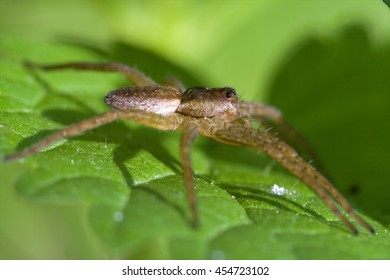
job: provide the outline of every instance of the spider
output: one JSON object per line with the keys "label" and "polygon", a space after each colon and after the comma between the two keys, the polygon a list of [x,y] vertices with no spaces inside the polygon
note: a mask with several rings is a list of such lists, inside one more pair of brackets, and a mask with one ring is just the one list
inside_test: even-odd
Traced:
{"label": "spider", "polygon": [[[63,138],[74,136],[118,119],[131,120],[150,127],[167,131],[181,130],[180,152],[187,195],[193,225],[198,226],[200,222],[190,159],[190,145],[199,134],[213,139],[224,144],[249,147],[259,151],[263,151],[309,187],[324,201],[331,210],[346,226],[354,235],[359,233],[357,228],[338,207],[338,204],[350,216],[371,233],[375,233],[374,228],[355,212],[347,201],[333,186],[328,179],[302,158],[298,154],[292,147],[272,134],[253,128],[251,118],[262,120],[268,119],[279,124],[285,123],[280,112],[275,108],[264,104],[239,101],[235,90],[229,87],[215,88],[194,87],[186,89],[179,80],[171,79],[160,85],[136,69],[120,63],[100,63],[74,62],[61,64],[43,65],[27,62],[27,66],[34,69],[49,70],[68,69],[113,72],[121,73],[136,85],[113,90],[105,98],[105,103],[114,109],[69,126],[42,140],[29,148],[6,156],[4,160],[12,160],[36,153],[43,148]],[[293,131],[288,125],[283,127]]]}

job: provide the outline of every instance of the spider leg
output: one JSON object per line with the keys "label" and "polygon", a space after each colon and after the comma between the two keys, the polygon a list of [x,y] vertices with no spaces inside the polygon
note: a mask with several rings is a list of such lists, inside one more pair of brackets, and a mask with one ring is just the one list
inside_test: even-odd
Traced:
{"label": "spider leg", "polygon": [[25,65],[30,68],[35,68],[45,70],[73,69],[80,70],[87,70],[109,72],[119,72],[123,74],[127,79],[133,82],[138,86],[157,85],[157,83],[147,76],[141,72],[134,68],[128,66],[124,64],[111,62],[109,63],[100,63],[78,62],[74,62],[59,64],[38,64],[31,62],[25,62]]}
{"label": "spider leg", "polygon": [[109,111],[99,115],[72,125],[65,128],[44,139],[27,149],[5,156],[4,160],[8,161],[24,157],[35,153],[47,146],[63,138],[71,137],[82,133],[118,119],[125,119],[132,120],[145,125],[162,130],[174,130],[178,129],[183,119],[180,115],[176,114],[168,116],[164,116],[149,112],[135,110],[129,111],[121,111],[118,110],[114,111]]}
{"label": "spider leg", "polygon": [[260,103],[249,102],[243,101],[244,102],[240,102],[240,111],[242,115],[242,117],[246,117],[263,118],[267,117],[277,122],[283,121],[283,117],[281,112],[277,109],[276,108],[266,104]]}
{"label": "spider leg", "polygon": [[231,145],[248,146],[261,151],[265,151],[267,154],[284,167],[291,173],[302,180],[308,186],[317,193],[339,219],[355,234],[359,233],[357,229],[343,214],[338,208],[334,201],[336,201],[346,212],[371,233],[375,233],[373,227],[369,224],[355,212],[347,201],[334,187],[325,177],[312,166],[301,158],[294,149],[281,140],[270,134],[251,128],[241,127],[243,125],[233,124],[223,129],[216,129],[205,121],[199,125],[199,130],[201,134],[214,139],[220,142]]}
{"label": "spider leg", "polygon": [[180,93],[183,93],[186,89],[186,88],[182,82],[178,79],[174,77],[170,76],[170,77],[165,78],[163,82],[162,81],[162,85],[169,86],[173,87],[179,90]]}
{"label": "spider leg", "polygon": [[280,134],[278,137],[286,141],[291,145],[300,147],[312,160],[314,160],[315,164],[320,170],[324,170],[316,154],[312,148],[301,134],[291,125],[285,120],[282,113],[276,108],[272,106],[260,103],[244,102],[240,102],[240,110],[243,117],[252,117],[261,123],[266,124],[271,126],[275,125],[279,130]]}
{"label": "spider leg", "polygon": [[195,139],[198,134],[198,129],[196,124],[189,122],[185,122],[183,126],[182,125],[181,144],[180,148],[181,154],[181,158],[183,167],[184,179],[187,190],[187,196],[188,202],[191,212],[193,225],[196,227],[199,226],[199,217],[196,196],[194,183],[193,178],[193,172],[191,167],[190,150],[190,146]]}

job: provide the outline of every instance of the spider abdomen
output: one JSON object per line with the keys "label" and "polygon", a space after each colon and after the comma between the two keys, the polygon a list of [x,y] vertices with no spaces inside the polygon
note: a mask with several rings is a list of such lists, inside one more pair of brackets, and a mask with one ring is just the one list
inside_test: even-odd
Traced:
{"label": "spider abdomen", "polygon": [[171,114],[175,112],[180,103],[180,92],[173,87],[151,86],[133,86],[117,89],[110,92],[105,98],[105,103],[113,108],[121,110],[138,110],[156,113],[158,114],[165,115]]}

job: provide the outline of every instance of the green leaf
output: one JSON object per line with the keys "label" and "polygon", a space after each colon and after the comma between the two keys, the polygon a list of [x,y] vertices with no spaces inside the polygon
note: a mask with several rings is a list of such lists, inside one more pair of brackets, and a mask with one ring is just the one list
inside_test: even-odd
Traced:
{"label": "green leaf", "polygon": [[[389,157],[390,153],[390,131],[385,124],[390,118],[390,87],[387,74],[390,70],[390,54],[387,44],[380,46],[374,46],[366,29],[357,24],[349,26],[328,38],[309,37],[302,41],[276,74],[270,90],[270,101],[283,111],[288,119],[304,132],[314,147],[328,172],[341,191],[349,193],[355,204],[364,212],[388,227],[390,226],[390,198],[388,184],[390,175],[387,171],[390,167]],[[309,69],[310,75],[303,74]]]}
{"label": "green leaf", "polygon": [[[25,200],[40,205],[88,205],[88,229],[92,229],[104,245],[104,253],[108,258],[171,259],[237,258],[242,259],[270,258],[274,259],[389,258],[389,233],[380,223],[367,217],[379,233],[375,237],[363,231],[360,236],[352,236],[313,192],[263,154],[242,148],[225,146],[208,139],[199,139],[191,150],[202,226],[196,230],[191,227],[179,157],[179,132],[161,132],[129,122],[117,121],[74,138],[65,140],[17,163],[23,170],[16,170],[16,190]],[[126,81],[117,74],[63,71],[48,73],[27,70],[20,62],[24,59],[45,63],[71,61],[99,61],[114,60],[137,66],[159,81],[167,74],[176,74],[188,84],[202,84],[187,71],[157,56],[123,43],[114,44],[109,54],[78,44],[47,43],[3,37],[0,40],[0,99],[0,151],[2,155],[24,148],[62,127],[104,111],[103,96],[111,90],[126,85]],[[281,196],[274,194],[270,189],[275,183],[289,191]],[[8,163],[0,163],[0,174],[5,177]]]}

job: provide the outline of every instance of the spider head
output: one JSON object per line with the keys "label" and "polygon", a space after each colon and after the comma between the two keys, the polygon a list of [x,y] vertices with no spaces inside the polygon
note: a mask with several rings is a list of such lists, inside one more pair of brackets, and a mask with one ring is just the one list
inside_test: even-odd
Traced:
{"label": "spider head", "polygon": [[186,90],[182,95],[179,107],[177,108],[176,112],[195,117],[206,117],[210,118],[215,117],[223,117],[229,120],[233,120],[239,117],[239,104],[237,95],[234,89],[229,87],[219,88],[210,88],[194,87]]}

